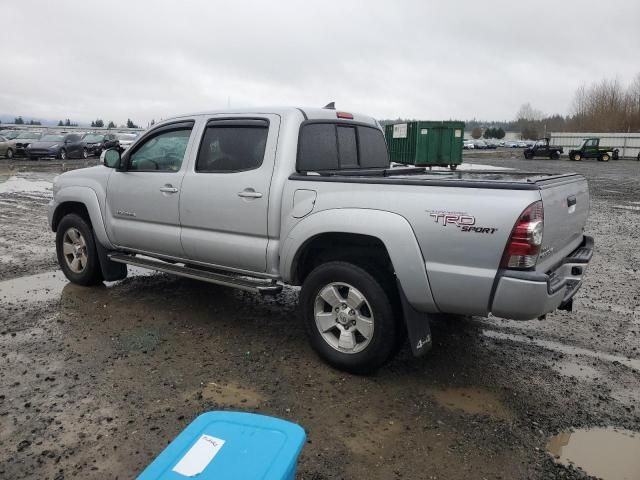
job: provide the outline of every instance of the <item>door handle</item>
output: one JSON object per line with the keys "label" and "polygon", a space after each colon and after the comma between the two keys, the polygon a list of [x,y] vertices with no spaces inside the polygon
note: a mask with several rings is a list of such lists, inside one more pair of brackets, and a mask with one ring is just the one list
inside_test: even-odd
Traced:
{"label": "door handle", "polygon": [[244,198],[262,198],[262,193],[258,192],[251,188],[248,188],[240,192],[238,192],[238,196]]}
{"label": "door handle", "polygon": [[170,184],[167,184],[160,188],[160,190],[161,192],[166,193],[176,193],[180,190],[178,188],[174,187]]}

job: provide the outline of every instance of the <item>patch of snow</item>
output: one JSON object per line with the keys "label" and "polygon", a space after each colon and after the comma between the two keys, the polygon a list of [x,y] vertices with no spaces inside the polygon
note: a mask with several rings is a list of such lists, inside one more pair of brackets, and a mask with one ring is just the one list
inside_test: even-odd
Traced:
{"label": "patch of snow", "polygon": [[613,205],[613,208],[623,209],[627,210],[636,211],[640,211],[640,206],[633,206],[617,205]]}
{"label": "patch of snow", "polygon": [[[513,168],[494,166],[481,164],[469,163],[463,163],[458,166],[456,171],[493,171],[514,170]],[[398,163],[392,162],[391,165],[392,168],[410,167],[412,165],[406,165]],[[432,167],[431,171],[452,171],[447,167]],[[427,171],[430,171],[426,165]],[[419,165],[422,167],[423,165]]]}
{"label": "patch of snow", "polygon": [[22,192],[37,193],[50,195],[52,188],[52,182],[44,181],[31,181],[21,177],[15,176],[11,176],[4,182],[0,184],[0,193],[24,193]]}

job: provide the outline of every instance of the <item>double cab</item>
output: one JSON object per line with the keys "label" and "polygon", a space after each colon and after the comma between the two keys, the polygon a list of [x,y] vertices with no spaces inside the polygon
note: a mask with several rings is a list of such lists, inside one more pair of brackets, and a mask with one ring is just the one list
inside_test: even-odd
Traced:
{"label": "double cab", "polygon": [[593,249],[593,240],[583,233],[590,203],[587,183],[583,176],[481,171],[432,172],[416,167],[391,168],[385,140],[379,124],[373,117],[334,110],[290,107],[205,112],[168,119],[145,132],[122,154],[116,149],[103,152],[101,165],[64,173],[55,180],[48,221],[56,236],[58,261],[69,281],[84,285],[125,278],[128,264],[263,294],[276,294],[286,285],[301,286],[299,297],[300,316],[314,350],[331,365],[352,372],[372,371],[383,365],[409,340],[414,355],[427,353],[431,344],[430,319],[439,314],[490,315],[521,320],[537,318],[557,309],[571,309],[573,297],[582,283]]}

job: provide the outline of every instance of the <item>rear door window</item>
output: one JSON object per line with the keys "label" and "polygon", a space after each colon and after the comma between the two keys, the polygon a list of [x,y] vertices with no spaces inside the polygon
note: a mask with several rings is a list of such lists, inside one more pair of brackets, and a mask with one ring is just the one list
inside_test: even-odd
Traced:
{"label": "rear door window", "polygon": [[259,168],[262,164],[264,158],[269,126],[268,121],[259,119],[252,120],[228,120],[212,121],[208,124],[201,143],[196,164],[196,172],[234,172],[251,170]]}

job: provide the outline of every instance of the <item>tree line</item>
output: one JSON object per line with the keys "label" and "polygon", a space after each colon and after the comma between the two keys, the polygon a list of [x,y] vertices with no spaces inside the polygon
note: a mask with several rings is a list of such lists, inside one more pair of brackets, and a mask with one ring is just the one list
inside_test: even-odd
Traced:
{"label": "tree line", "polygon": [[[32,119],[27,122],[20,116],[14,118],[13,124],[18,125],[42,125],[41,121],[37,121]],[[67,118],[68,119],[58,121],[57,126],[60,127],[76,127],[80,125]],[[98,128],[102,128],[105,126],[105,122],[101,119],[97,119],[91,122],[90,127]],[[131,119],[127,119],[127,123],[119,128],[140,128]],[[108,129],[118,128],[115,122],[109,121],[107,125]],[[151,126],[156,122],[152,120]]]}

